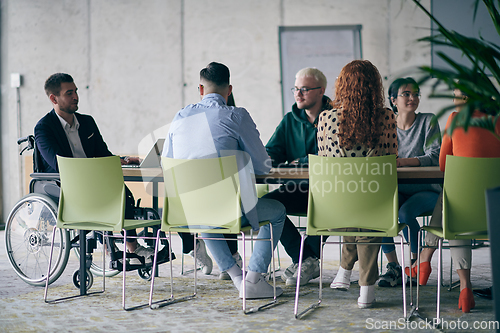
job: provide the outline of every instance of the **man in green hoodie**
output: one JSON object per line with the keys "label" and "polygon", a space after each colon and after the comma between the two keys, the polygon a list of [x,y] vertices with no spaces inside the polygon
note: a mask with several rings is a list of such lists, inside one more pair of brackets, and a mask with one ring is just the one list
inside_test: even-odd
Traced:
{"label": "man in green hoodie", "polygon": [[[331,108],[330,104],[331,100],[324,95],[327,84],[327,79],[321,71],[315,68],[303,68],[296,75],[295,85],[292,89],[296,102],[292,107],[292,111],[285,115],[267,144],[266,149],[273,162],[273,167],[288,166],[308,166],[308,154],[317,154],[317,126],[318,116],[322,110],[327,110]],[[295,182],[284,184],[277,189],[263,197],[270,198],[280,201],[285,207],[288,215],[303,215],[307,213],[308,190],[308,181],[300,183]],[[301,235],[287,216],[280,240],[286,251],[292,259],[293,264],[286,269],[282,275],[282,279],[289,285],[295,285],[296,281],[300,250]],[[319,236],[312,236],[305,239],[300,285],[302,285],[319,276],[319,261],[320,241]]]}

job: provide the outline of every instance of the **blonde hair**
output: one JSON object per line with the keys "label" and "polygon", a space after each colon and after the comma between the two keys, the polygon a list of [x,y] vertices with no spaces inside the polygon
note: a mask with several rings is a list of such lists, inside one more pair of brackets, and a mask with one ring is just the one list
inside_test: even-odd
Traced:
{"label": "blonde hair", "polygon": [[322,88],[326,88],[327,84],[327,79],[325,75],[319,70],[316,68],[311,68],[307,67],[309,68],[304,68],[298,71],[295,77],[297,79],[301,77],[314,77]]}

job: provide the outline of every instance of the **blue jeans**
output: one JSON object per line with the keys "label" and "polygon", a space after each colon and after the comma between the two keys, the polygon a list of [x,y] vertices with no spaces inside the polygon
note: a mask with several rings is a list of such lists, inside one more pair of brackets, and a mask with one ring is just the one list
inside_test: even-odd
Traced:
{"label": "blue jeans", "polygon": [[[259,198],[257,203],[256,208],[259,221],[270,221],[270,224],[261,227],[258,234],[258,239],[270,239],[270,226],[272,226],[273,236],[273,249],[275,248],[280,238],[286,216],[286,211],[283,205],[279,202],[275,200]],[[265,241],[256,241],[254,247],[252,255],[248,266],[248,270],[253,272],[266,273],[269,265],[271,261],[272,253],[270,244]],[[221,272],[226,271],[236,264],[226,241],[222,241],[205,239],[206,246],[208,247]],[[203,233],[201,237],[214,238],[223,238],[223,234],[211,234]],[[242,219],[242,227],[249,226],[248,220],[244,216]]]}
{"label": "blue jeans", "polygon": [[[418,252],[418,233],[420,226],[416,218],[422,214],[428,212],[432,212],[436,204],[439,194],[439,193],[431,191],[423,191],[410,195],[399,193],[399,222],[407,224],[410,231],[410,238],[408,238],[408,228],[403,229],[404,236],[406,240],[410,239],[411,245],[411,252],[415,254]],[[395,251],[395,244],[383,244],[381,250],[385,253]],[[384,237],[382,242],[387,243],[395,241],[390,237]]]}

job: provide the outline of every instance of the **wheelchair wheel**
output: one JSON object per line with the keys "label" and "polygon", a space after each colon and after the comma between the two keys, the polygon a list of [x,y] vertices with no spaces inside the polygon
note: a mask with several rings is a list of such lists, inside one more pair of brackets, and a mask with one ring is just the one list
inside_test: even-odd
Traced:
{"label": "wheelchair wheel", "polygon": [[[22,198],[11,211],[8,217],[5,229],[6,249],[10,263],[20,278],[30,285],[39,286],[45,285],[53,231],[56,225],[58,205],[46,195],[31,193]],[[53,256],[49,280],[49,284],[58,279],[66,267],[70,252],[69,231],[58,229],[54,242]]]}
{"label": "wheelchair wheel", "polygon": [[[93,276],[91,272],[87,268],[86,273],[86,288],[87,290],[91,288],[93,284]],[[75,287],[79,289],[80,287],[80,278],[79,274],[80,270],[76,270],[73,275],[73,283]]]}
{"label": "wheelchair wheel", "polygon": [[138,274],[141,278],[145,280],[150,281],[152,277],[152,268],[150,267],[148,268],[139,268],[138,270]]}
{"label": "wheelchair wheel", "polygon": [[[102,242],[102,237],[96,242],[97,248],[93,250],[92,255],[92,263],[89,269],[95,275],[99,277],[103,275],[102,258],[102,252],[104,249]],[[120,273],[120,271],[108,268],[110,266],[106,266],[106,277],[112,277]],[[80,256],[79,247],[72,248],[79,261]],[[72,240],[77,234],[76,230],[70,230],[70,236]],[[105,265],[109,265],[110,256],[106,254],[105,261]],[[88,233],[87,238],[92,237],[92,233]],[[123,244],[117,244],[118,248]]]}

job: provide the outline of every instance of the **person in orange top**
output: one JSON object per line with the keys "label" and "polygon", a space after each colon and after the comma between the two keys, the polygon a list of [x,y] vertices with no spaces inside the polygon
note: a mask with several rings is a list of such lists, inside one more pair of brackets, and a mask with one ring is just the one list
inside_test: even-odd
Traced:
{"label": "person in orange top", "polygon": [[[441,171],[445,171],[446,156],[450,155],[468,157],[481,157],[485,158],[494,157],[500,157],[500,120],[495,127],[496,136],[488,130],[478,127],[469,127],[466,133],[463,128],[456,128],[450,137],[445,131],[442,142],[439,161]],[[450,247],[453,264],[457,269],[460,281],[460,287],[459,308],[464,312],[469,312],[475,306],[470,279],[471,257],[472,257],[470,244],[470,240],[449,240],[450,245],[457,246],[466,246],[464,247]],[[431,272],[430,262],[432,258],[435,248],[424,248],[420,255],[420,285],[425,285]],[[459,90],[455,88],[454,95],[455,95],[454,102],[457,112],[453,112],[449,117],[446,126],[446,130],[450,126],[451,122],[461,109],[468,97]],[[441,226],[442,201],[442,193],[432,215],[430,225]],[[438,240],[437,236],[427,232],[425,243],[429,246],[437,246]],[[483,112],[477,110],[473,113],[473,117],[483,117],[487,115]],[[412,267],[412,276],[417,276],[417,269],[416,264]],[[409,275],[408,267],[405,272]]]}
{"label": "person in orange top", "polygon": [[[500,157],[500,140],[489,131],[485,129],[477,127],[469,127],[466,133],[462,128],[456,128],[453,132],[452,137],[446,134],[443,137],[439,162],[440,168],[443,172],[445,168],[446,155],[462,156],[467,157],[481,157],[485,158],[492,157]],[[460,90],[455,90],[455,96],[454,103],[459,105],[456,108],[458,112],[461,108],[460,104],[462,104],[467,97],[462,94]],[[459,113],[454,111],[449,117],[446,125],[446,129],[450,126],[452,119]],[[475,111],[472,117],[483,117],[487,115],[479,111]],[[500,122],[496,123],[495,132],[500,136]]]}

